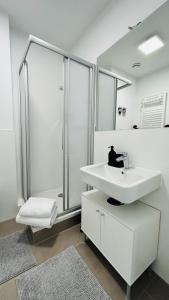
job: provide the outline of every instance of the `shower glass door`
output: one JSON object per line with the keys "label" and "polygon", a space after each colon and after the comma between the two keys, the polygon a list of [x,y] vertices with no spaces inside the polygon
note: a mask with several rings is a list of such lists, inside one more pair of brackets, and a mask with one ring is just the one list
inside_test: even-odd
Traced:
{"label": "shower glass door", "polygon": [[29,168],[30,179],[29,190],[29,196],[52,198],[57,199],[58,212],[63,213],[63,108],[64,104],[63,85],[63,56],[49,50],[36,44],[32,44],[27,58],[28,70],[29,94],[29,99],[28,103],[29,107],[29,114],[28,118],[29,124],[29,151],[30,155]]}

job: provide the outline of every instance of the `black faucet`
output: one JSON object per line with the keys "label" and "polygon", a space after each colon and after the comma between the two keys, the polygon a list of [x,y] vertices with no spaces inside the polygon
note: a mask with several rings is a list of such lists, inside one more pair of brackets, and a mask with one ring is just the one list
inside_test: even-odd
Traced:
{"label": "black faucet", "polygon": [[123,155],[121,154],[117,154],[114,149],[114,146],[111,146],[107,148],[111,148],[111,149],[108,155],[108,165],[114,167],[119,168],[123,168],[124,166],[124,162],[122,161],[117,161],[117,158]]}

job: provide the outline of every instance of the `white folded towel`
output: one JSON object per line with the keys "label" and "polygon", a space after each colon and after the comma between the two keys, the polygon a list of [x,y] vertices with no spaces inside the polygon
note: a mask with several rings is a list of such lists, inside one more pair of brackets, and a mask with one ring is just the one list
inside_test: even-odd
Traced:
{"label": "white folded towel", "polygon": [[55,199],[43,198],[34,197],[30,197],[22,207],[20,208],[19,215],[23,217],[40,218],[47,218],[51,217],[52,212],[54,208],[56,205],[56,201]]}
{"label": "white folded towel", "polygon": [[57,215],[57,207],[56,205],[51,216],[47,218],[24,217],[20,215],[20,212],[16,217],[16,222],[19,223],[36,227],[47,228],[51,228],[55,222]]}

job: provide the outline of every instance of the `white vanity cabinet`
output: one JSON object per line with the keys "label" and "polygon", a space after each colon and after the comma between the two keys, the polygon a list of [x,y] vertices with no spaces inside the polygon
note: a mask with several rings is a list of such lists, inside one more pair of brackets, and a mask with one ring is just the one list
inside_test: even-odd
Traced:
{"label": "white vanity cabinet", "polygon": [[130,287],[135,281],[152,263],[156,259],[157,255],[160,215],[159,211],[139,201],[129,205],[118,206],[113,206],[107,203],[107,196],[100,191],[92,190],[93,191],[86,192],[82,194],[82,223],[81,228],[88,238],[93,242],[121,276],[122,276]]}

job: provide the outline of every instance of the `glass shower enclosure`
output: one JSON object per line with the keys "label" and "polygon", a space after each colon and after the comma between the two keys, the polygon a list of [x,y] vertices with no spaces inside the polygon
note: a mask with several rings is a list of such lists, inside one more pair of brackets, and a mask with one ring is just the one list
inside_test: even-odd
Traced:
{"label": "glass shower enclosure", "polygon": [[64,51],[31,35],[19,70],[20,98],[21,157],[22,175],[22,194],[25,201],[31,196],[38,197],[53,198],[57,200],[58,211],[60,215],[79,209],[81,200],[81,192],[86,190],[87,186],[80,181],[80,167],[89,164],[93,162],[94,111],[94,65],[90,63],[70,55]]}

